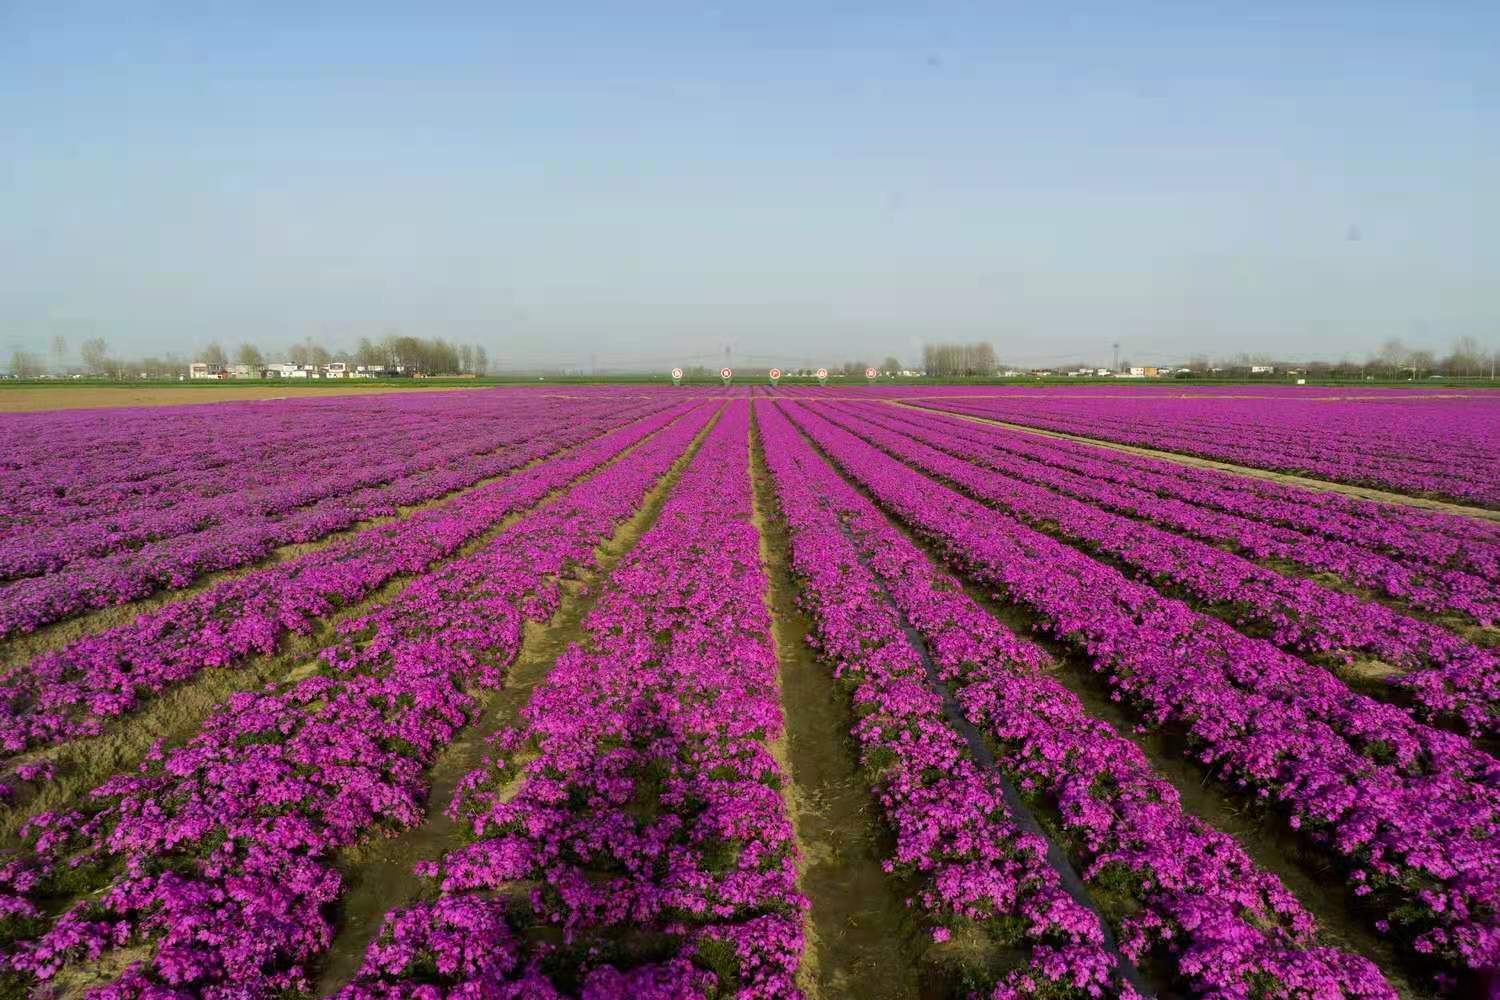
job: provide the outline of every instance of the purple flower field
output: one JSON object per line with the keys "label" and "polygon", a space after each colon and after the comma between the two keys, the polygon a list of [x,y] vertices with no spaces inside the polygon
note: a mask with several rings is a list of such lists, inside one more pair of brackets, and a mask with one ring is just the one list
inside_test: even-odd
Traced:
{"label": "purple flower field", "polygon": [[[490,389],[0,416],[0,998],[731,998],[831,997],[1168,998],[1239,1000],[1500,996],[1500,448],[1500,396],[1394,390],[850,388],[625,385]],[[816,678],[828,704],[799,701],[796,670]]]}

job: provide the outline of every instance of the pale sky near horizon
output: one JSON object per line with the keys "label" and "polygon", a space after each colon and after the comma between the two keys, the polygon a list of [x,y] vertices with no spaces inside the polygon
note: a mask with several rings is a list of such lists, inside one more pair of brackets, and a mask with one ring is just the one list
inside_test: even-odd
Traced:
{"label": "pale sky near horizon", "polygon": [[1134,360],[1167,360],[1188,351],[1361,357],[1389,336],[1441,351],[1464,333],[1499,348],[1500,4],[1327,2],[1077,4],[931,3],[556,4],[517,14],[498,4],[283,3],[221,4],[0,0],[0,348],[45,351],[51,336],[107,338],[115,354],[189,353],[214,339],[275,349],[309,335],[335,348],[391,330],[485,344],[498,364],[713,363],[731,342],[738,358],[795,364],[915,356],[923,339],[987,339],[1010,361],[1108,360],[1112,341]]}

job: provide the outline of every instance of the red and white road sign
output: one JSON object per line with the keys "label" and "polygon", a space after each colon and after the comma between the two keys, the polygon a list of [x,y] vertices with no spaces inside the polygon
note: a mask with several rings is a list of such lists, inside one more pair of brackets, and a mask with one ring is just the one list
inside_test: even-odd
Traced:
{"label": "red and white road sign", "polygon": [[769,376],[773,381],[779,379],[782,374],[780,368],[772,368],[769,372]]}
{"label": "red and white road sign", "polygon": [[732,378],[733,373],[732,369],[728,367],[723,367],[720,372],[721,378],[727,380]]}
{"label": "red and white road sign", "polygon": [[867,379],[873,379],[877,377],[877,373],[876,369],[872,368],[867,368],[865,371],[865,375]]}
{"label": "red and white road sign", "polygon": [[828,370],[825,368],[818,368],[816,374],[817,378],[822,379],[826,379],[828,376]]}
{"label": "red and white road sign", "polygon": [[683,369],[679,368],[672,369],[671,373],[672,379],[680,380],[684,374]]}

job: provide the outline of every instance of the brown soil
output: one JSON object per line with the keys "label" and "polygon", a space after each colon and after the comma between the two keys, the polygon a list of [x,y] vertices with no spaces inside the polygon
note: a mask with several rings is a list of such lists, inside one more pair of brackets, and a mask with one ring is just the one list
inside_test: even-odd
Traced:
{"label": "brown soil", "polygon": [[772,615],[786,730],[773,748],[789,779],[785,792],[799,847],[799,888],[810,899],[805,948],[798,984],[809,998],[864,997],[873,1000],[900,1000],[924,995],[916,926],[893,879],[882,871],[883,844],[872,795],[847,734],[851,726],[847,697],[838,688],[831,671],[804,641],[812,625],[795,605],[796,588],[787,559],[789,541],[784,523],[777,518],[769,471],[762,456],[758,431],[752,431],[751,467],[754,484],[754,521],[761,538],[762,561],[770,584],[765,598]]}

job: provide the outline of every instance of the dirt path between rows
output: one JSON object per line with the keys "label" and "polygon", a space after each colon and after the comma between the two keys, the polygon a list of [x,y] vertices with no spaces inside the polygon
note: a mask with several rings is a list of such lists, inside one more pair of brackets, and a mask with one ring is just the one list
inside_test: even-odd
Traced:
{"label": "dirt path between rows", "polygon": [[886,852],[873,798],[848,735],[851,725],[847,695],[805,640],[812,624],[796,605],[796,586],[789,563],[789,540],[785,523],[778,517],[771,474],[764,459],[758,427],[753,427],[750,454],[754,522],[761,539],[761,558],[768,585],[766,599],[772,619],[785,728],[773,751],[789,780],[784,792],[801,854],[798,883],[810,904],[806,927],[807,938],[798,984],[810,1000],[854,996],[876,1000],[906,1000],[921,996],[919,932],[895,880],[880,867]]}
{"label": "dirt path between rows", "polygon": [[99,735],[78,737],[56,745],[40,747],[11,757],[10,761],[50,761],[61,773],[33,796],[22,796],[0,807],[0,849],[4,847],[27,820],[40,812],[71,808],[83,794],[112,775],[134,771],[158,738],[169,748],[183,744],[199,731],[205,721],[230,695],[310,674],[316,667],[322,649],[336,641],[339,624],[392,601],[416,580],[460,561],[489,544],[517,522],[629,455],[665,428],[661,428],[585,473],[501,518],[447,556],[439,557],[417,573],[400,573],[364,597],[316,620],[306,634],[292,632],[279,638],[274,653],[250,655],[225,667],[199,669],[184,681],[144,698],[138,709],[106,721]]}
{"label": "dirt path between rows", "polygon": [[1049,430],[947,410],[914,405],[900,400],[884,400],[890,406],[927,413],[937,413],[974,422],[1045,437],[1055,438],[1141,456],[1165,460],[1180,464],[1207,468],[1314,490],[1336,492],[1361,499],[1415,507],[1442,513],[1500,522],[1500,510],[1492,510],[1437,500],[1234,464],[1201,457],[1125,444],[1109,440]]}
{"label": "dirt path between rows", "polygon": [[491,752],[488,737],[518,722],[535,689],[545,681],[556,661],[571,644],[588,639],[582,621],[609,589],[611,573],[656,522],[671,493],[722,414],[715,414],[646,495],[630,517],[616,526],[611,536],[596,547],[592,567],[574,567],[575,576],[563,578],[564,598],[548,622],[526,621],[522,642],[500,688],[476,693],[480,701],[471,719],[439,755],[429,772],[431,780],[425,822],[384,839],[367,839],[340,852],[340,868],[348,887],[338,904],[340,916],[335,936],[317,972],[317,996],[329,996],[355,976],[387,913],[421,898],[431,884],[412,870],[418,861],[439,859],[443,853],[465,844],[468,824],[447,814],[461,780]]}

